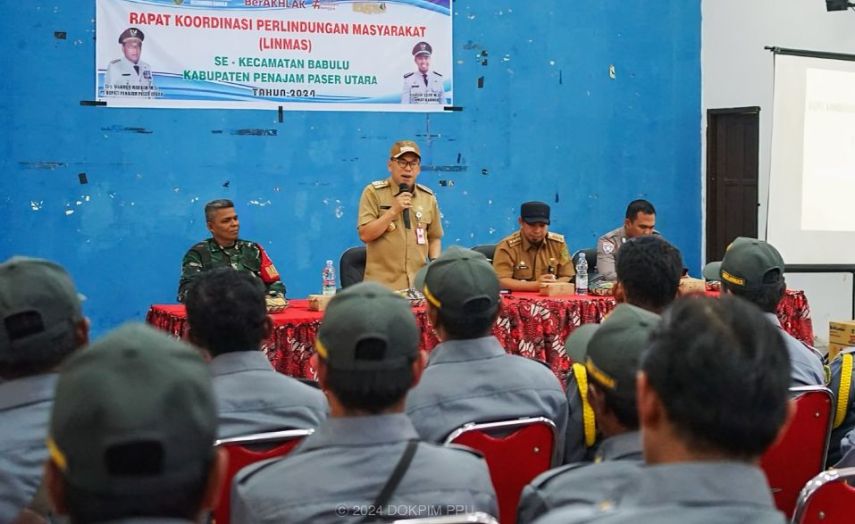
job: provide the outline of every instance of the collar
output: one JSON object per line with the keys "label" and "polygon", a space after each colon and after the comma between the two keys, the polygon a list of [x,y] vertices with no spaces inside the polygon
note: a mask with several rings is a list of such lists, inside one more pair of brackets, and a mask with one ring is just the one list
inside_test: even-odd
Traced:
{"label": "collar", "polygon": [[231,374],[246,371],[275,371],[267,357],[261,350],[246,350],[226,353],[214,357],[209,363],[209,367],[211,375],[216,376]]}
{"label": "collar", "polygon": [[224,251],[228,249],[236,249],[241,239],[237,239],[233,245],[225,247],[219,245],[215,238],[212,237],[208,239],[208,247],[211,252]]}
{"label": "collar", "polygon": [[639,431],[631,431],[621,434],[615,435],[606,439],[602,442],[595,455],[594,462],[612,461],[614,460],[642,458],[642,453],[641,436]]}
{"label": "collar", "polygon": [[764,312],[763,315],[771,322],[778,327],[782,329],[783,329],[780,320],[775,313]]}
{"label": "collar", "polygon": [[381,415],[346,417],[331,417],[322,423],[312,435],[308,436],[300,448],[301,452],[328,447],[364,447],[395,443],[419,439],[418,434],[408,416],[403,413],[394,413]]}
{"label": "collar", "polygon": [[521,241],[521,246],[524,251],[528,251],[532,249],[538,250],[545,246],[548,240],[548,232],[547,235],[542,242],[536,247],[531,244],[523,234],[521,229],[519,233]]}
{"label": "collar", "polygon": [[432,351],[429,358],[428,366],[439,364],[483,360],[500,357],[506,355],[506,352],[493,335],[473,339],[461,340],[451,340],[443,342],[435,347]]}
{"label": "collar", "polygon": [[8,409],[42,402],[51,401],[54,397],[55,388],[58,375],[57,373],[46,373],[0,382],[0,410]]}
{"label": "collar", "polygon": [[714,505],[718,502],[725,506],[740,505],[750,505],[774,509],[774,504],[765,475],[758,467],[752,464],[731,461],[721,462],[687,462],[648,466],[646,470],[645,479],[641,489],[639,502],[645,505],[672,503]]}

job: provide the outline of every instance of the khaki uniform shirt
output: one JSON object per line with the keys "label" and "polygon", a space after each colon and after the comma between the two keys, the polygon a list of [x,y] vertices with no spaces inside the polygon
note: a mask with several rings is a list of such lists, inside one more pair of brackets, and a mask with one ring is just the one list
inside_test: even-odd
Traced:
{"label": "khaki uniform shirt", "polygon": [[563,235],[557,233],[549,232],[540,246],[534,246],[518,231],[503,239],[497,246],[493,260],[493,265],[499,278],[510,278],[527,281],[536,281],[540,276],[551,272],[559,278],[575,276],[575,271],[570,254]]}
{"label": "khaki uniform shirt", "polygon": [[[432,190],[422,184],[416,184],[413,195],[410,216],[411,229],[405,229],[402,212],[381,236],[366,244],[367,256],[364,280],[378,282],[394,290],[406,289],[412,287],[416,272],[426,264],[430,240],[443,237],[441,217],[436,198]],[[392,206],[392,202],[399,191],[390,179],[375,181],[364,188],[360,200],[357,228],[378,218]],[[419,243],[419,230],[422,230],[423,243]]]}

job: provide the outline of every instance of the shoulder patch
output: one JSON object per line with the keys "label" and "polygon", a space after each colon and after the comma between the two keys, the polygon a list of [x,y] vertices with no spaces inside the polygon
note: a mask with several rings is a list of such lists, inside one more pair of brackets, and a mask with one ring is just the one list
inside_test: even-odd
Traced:
{"label": "shoulder patch", "polygon": [[552,232],[548,232],[547,237],[551,240],[552,240],[564,243],[565,241],[564,235]]}
{"label": "shoulder patch", "polygon": [[122,60],[120,59],[116,59],[114,60],[113,60],[109,63],[112,64],[118,63]]}
{"label": "shoulder patch", "polygon": [[414,72],[411,72],[403,75],[404,78],[408,78],[413,75],[414,75]]}
{"label": "shoulder patch", "polygon": [[602,248],[604,253],[608,255],[613,253],[615,249],[615,245],[609,240],[603,240]]}
{"label": "shoulder patch", "polygon": [[441,446],[445,448],[468,453],[477,457],[483,459],[485,458],[483,454],[479,451],[470,447],[458,444],[453,444],[454,443]]}
{"label": "shoulder patch", "polygon": [[433,71],[433,74],[441,77],[442,75],[439,73],[435,71]]}
{"label": "shoulder patch", "polygon": [[554,468],[547,471],[537,477],[538,482],[535,484],[533,481],[532,485],[537,488],[543,488],[552,480],[558,476],[560,476],[569,471],[576,470],[586,465],[585,463],[573,463]]}
{"label": "shoulder patch", "polygon": [[509,246],[513,246],[517,245],[521,243],[521,237],[519,231],[517,231],[511,235],[506,239],[509,245]]}
{"label": "shoulder patch", "polygon": [[419,189],[427,193],[433,195],[433,191],[431,189],[424,185],[418,183],[416,184]]}
{"label": "shoulder patch", "polygon": [[371,186],[372,186],[376,189],[381,189],[389,186],[389,181],[387,180],[379,180],[371,182]]}

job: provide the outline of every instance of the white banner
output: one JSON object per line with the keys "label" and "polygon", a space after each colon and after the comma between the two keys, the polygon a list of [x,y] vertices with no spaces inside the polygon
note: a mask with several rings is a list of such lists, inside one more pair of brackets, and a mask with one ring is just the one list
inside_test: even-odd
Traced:
{"label": "white banner", "polygon": [[437,111],[453,104],[451,0],[397,0],[378,2],[335,0],[97,0],[96,27],[96,99],[114,107],[228,108],[245,109],[278,108],[305,110]]}

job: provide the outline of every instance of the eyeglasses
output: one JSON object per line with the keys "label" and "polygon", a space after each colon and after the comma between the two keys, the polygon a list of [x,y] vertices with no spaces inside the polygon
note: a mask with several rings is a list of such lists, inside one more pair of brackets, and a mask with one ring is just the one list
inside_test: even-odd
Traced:
{"label": "eyeglasses", "polygon": [[413,161],[408,161],[399,157],[398,159],[394,159],[397,163],[399,167],[404,168],[408,167],[413,168],[420,166],[420,158]]}

